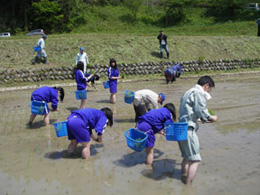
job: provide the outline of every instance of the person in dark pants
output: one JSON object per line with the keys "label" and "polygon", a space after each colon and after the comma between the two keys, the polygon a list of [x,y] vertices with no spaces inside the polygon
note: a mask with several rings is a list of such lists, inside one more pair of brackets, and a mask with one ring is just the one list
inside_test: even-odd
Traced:
{"label": "person in dark pants", "polygon": [[160,33],[157,37],[157,38],[159,41],[160,46],[160,50],[161,58],[163,58],[163,49],[165,50],[167,54],[167,58],[169,59],[169,53],[167,41],[167,35],[163,33],[165,32],[161,31],[160,32]]}
{"label": "person in dark pants", "polygon": [[256,24],[258,27],[258,32],[257,36],[260,36],[260,18],[258,18],[256,22]]}

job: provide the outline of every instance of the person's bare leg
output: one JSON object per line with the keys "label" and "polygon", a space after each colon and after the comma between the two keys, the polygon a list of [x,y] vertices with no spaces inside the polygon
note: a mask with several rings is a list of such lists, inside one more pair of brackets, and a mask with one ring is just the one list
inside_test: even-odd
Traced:
{"label": "person's bare leg", "polygon": [[87,99],[83,99],[81,100],[80,109],[86,108],[85,107]]}
{"label": "person's bare leg", "polygon": [[181,169],[182,171],[181,181],[185,184],[186,184],[187,178],[189,167],[189,161],[184,158],[183,159],[181,166],[183,168]]}
{"label": "person's bare leg", "polygon": [[111,93],[110,100],[110,102],[114,104],[115,102],[116,104],[116,93]]}
{"label": "person's bare leg", "polygon": [[198,168],[200,164],[200,161],[192,161],[192,163],[191,161],[189,165],[189,169],[188,171],[186,184],[189,185],[191,185],[193,180],[194,179],[197,172]]}
{"label": "person's bare leg", "polygon": [[152,165],[154,158],[154,148],[152,147],[147,147],[145,150],[147,154],[146,163],[148,165]]}
{"label": "person's bare leg", "polygon": [[33,125],[32,124],[34,120],[37,115],[32,113],[30,116],[29,123],[29,125]]}
{"label": "person's bare leg", "polygon": [[83,142],[81,143],[83,148],[82,151],[82,158],[85,159],[89,158],[90,156],[90,148],[91,142]]}
{"label": "person's bare leg", "polygon": [[49,118],[49,114],[45,114],[47,115],[44,115],[44,122],[46,126],[49,125],[50,122]]}
{"label": "person's bare leg", "polygon": [[73,141],[72,139],[69,145],[67,151],[68,149],[68,153],[69,155],[73,154],[74,150],[76,149],[77,145],[78,144],[76,140],[74,139]]}

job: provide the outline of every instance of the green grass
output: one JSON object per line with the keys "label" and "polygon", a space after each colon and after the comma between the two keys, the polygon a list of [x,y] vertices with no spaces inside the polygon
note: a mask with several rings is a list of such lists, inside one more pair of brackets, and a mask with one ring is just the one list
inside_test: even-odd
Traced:
{"label": "green grass", "polygon": [[[159,57],[159,46],[157,38],[156,40],[157,33],[147,35],[125,34],[90,33],[86,34],[73,34],[49,35],[46,44],[46,50],[50,64],[46,65],[40,64],[34,66],[29,62],[35,55],[33,48],[36,44],[39,38],[34,36],[29,37],[25,36],[16,36],[6,39],[0,39],[0,71],[8,68],[17,69],[26,69],[37,68],[45,66],[51,67],[66,66],[71,66],[75,64],[75,58],[80,46],[84,47],[89,57],[90,64],[108,64],[110,58],[115,58],[118,63],[157,62],[162,61]],[[254,59],[259,58],[260,48],[260,39],[255,36],[177,36],[173,33],[166,31],[168,37],[168,41],[171,61],[186,61],[204,59],[216,60],[221,59]]]}

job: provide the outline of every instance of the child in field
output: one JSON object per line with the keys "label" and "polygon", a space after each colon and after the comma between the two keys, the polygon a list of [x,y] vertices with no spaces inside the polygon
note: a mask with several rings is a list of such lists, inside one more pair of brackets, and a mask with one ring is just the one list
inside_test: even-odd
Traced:
{"label": "child in field", "polygon": [[139,90],[135,92],[135,95],[133,103],[134,108],[135,112],[135,122],[137,122],[138,117],[142,116],[144,114],[148,111],[151,110],[150,105],[151,103],[153,107],[153,109],[157,109],[158,107],[158,103],[162,104],[166,97],[163,93],[158,94],[151,90],[147,89],[142,89],[144,90]]}
{"label": "child in field", "polygon": [[183,66],[178,64],[177,65],[173,65],[173,66],[168,68],[164,73],[166,80],[167,85],[171,80],[171,83],[177,80],[175,79],[179,77],[180,77],[180,76],[182,72],[182,68]]}
{"label": "child in field", "polygon": [[[90,157],[90,152],[91,140],[90,138],[98,142],[102,142],[102,135],[104,132],[107,125],[111,127],[112,127],[113,123],[113,112],[108,108],[103,108],[100,110],[92,108],[84,108],[86,109],[77,110],[72,112],[72,113],[67,119],[68,138],[71,142],[68,147],[68,154],[72,154],[76,148],[78,143],[82,143],[81,144],[83,148],[82,151],[82,158],[85,159],[89,157]],[[97,133],[98,137],[95,137],[92,132],[92,128],[93,130],[94,128]]]}
{"label": "child in field", "polygon": [[115,103],[116,103],[117,84],[117,80],[121,78],[119,74],[119,71],[117,67],[116,60],[114,59],[110,59],[110,66],[107,71],[108,79],[109,79],[110,93],[111,93],[110,98],[110,102],[114,104]]}
{"label": "child in field", "polygon": [[150,165],[153,163],[154,155],[154,146],[156,138],[155,135],[156,133],[161,134],[165,136],[165,134],[163,130],[164,128],[164,123],[169,123],[174,122],[172,121],[176,119],[176,115],[175,106],[171,103],[167,103],[163,108],[155,109],[151,110],[145,114],[138,118],[138,121],[136,127],[140,130],[146,133],[148,136],[145,150],[147,155],[146,162],[146,164]]}
{"label": "child in field", "polygon": [[188,139],[184,141],[180,141],[178,142],[182,155],[183,159],[182,164],[182,180],[185,184],[190,185],[195,177],[196,173],[197,173],[198,167],[201,161],[199,140],[196,131],[199,129],[198,120],[199,118],[203,122],[217,122],[217,116],[210,115],[206,106],[207,100],[212,97],[208,94],[215,85],[212,78],[208,76],[201,76],[198,82],[194,87],[189,90],[182,96],[180,105],[179,114],[179,122],[188,122]]}
{"label": "child in field", "polygon": [[[88,81],[93,75],[88,76],[90,77],[85,77],[84,72],[83,74],[84,67],[84,63],[81,61],[79,61],[77,65],[76,73],[75,74],[75,78],[77,85],[77,90],[86,90],[87,86],[91,86],[88,82]],[[86,102],[87,99],[81,99],[80,109],[85,108]]]}
{"label": "child in field", "polygon": [[[51,102],[52,104],[52,110],[50,111],[57,111],[58,109],[58,96],[60,96],[60,101],[62,102],[64,98],[65,94],[64,89],[60,87],[58,88],[54,87],[54,88],[45,86],[37,89],[32,93],[31,97],[31,101],[35,100],[36,101],[43,101],[47,103]],[[46,126],[49,125],[49,110],[48,104],[44,110],[44,121]],[[31,126],[34,120],[37,115],[32,113],[29,120],[29,126]]]}

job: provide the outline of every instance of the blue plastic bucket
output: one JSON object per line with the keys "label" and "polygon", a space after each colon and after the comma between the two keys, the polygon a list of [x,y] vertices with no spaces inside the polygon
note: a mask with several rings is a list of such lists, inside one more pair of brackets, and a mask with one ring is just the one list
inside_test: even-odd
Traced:
{"label": "blue plastic bucket", "polygon": [[164,126],[166,136],[166,140],[169,141],[180,141],[187,140],[188,123],[178,122],[180,123],[165,123]]}
{"label": "blue plastic bucket", "polygon": [[125,94],[124,99],[125,103],[131,104],[133,102],[135,95],[133,91],[125,90],[124,93]]}
{"label": "blue plastic bucket", "polygon": [[43,101],[37,101],[33,100],[35,101],[31,101],[31,113],[39,115],[44,115],[44,112],[47,106],[47,103]]}
{"label": "blue plastic bucket", "polygon": [[86,90],[79,90],[75,91],[76,98],[77,100],[82,99],[87,99],[87,94]]}
{"label": "blue plastic bucket", "polygon": [[36,46],[33,47],[33,48],[35,52],[40,52],[41,48],[42,47]]}
{"label": "blue plastic bucket", "polygon": [[56,132],[57,137],[60,137],[68,135],[67,130],[67,121],[61,121],[63,122],[54,123],[53,125]]}
{"label": "blue plastic bucket", "polygon": [[146,146],[146,142],[148,137],[145,133],[139,130],[132,128],[128,130],[124,133],[124,135],[126,138],[127,146],[137,152],[139,152],[143,151]]}
{"label": "blue plastic bucket", "polygon": [[110,88],[109,81],[104,81],[103,84],[104,88],[106,89]]}

